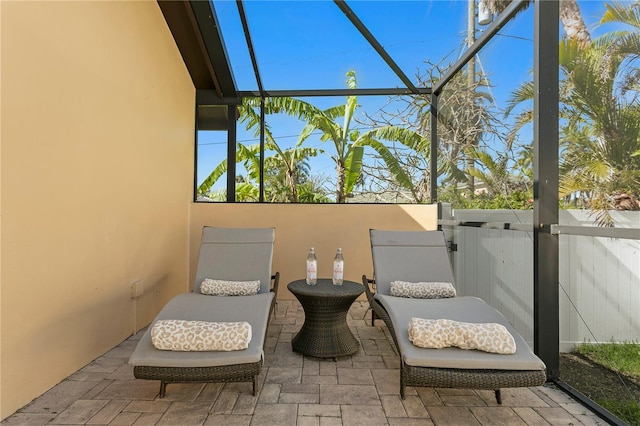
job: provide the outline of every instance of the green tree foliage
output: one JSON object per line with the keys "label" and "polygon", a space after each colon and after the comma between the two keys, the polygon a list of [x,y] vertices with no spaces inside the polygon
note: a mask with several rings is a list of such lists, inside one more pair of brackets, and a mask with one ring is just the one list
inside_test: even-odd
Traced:
{"label": "green tree foliage", "polygon": [[[236,201],[257,201],[259,198],[259,187],[254,184],[259,178],[260,169],[259,148],[257,144],[248,146],[238,143],[236,151],[236,163],[242,163],[248,171],[248,176],[236,176]],[[223,159],[204,180],[199,186],[197,193],[199,197],[204,197],[216,201],[226,201],[226,191],[210,191],[213,186],[227,171],[227,159]]]}
{"label": "green tree foliage", "polygon": [[[355,127],[358,104],[356,96],[347,96],[345,103],[322,109],[300,99],[288,98],[246,99],[242,107],[240,121],[258,137],[260,133],[260,107],[268,117],[265,126],[264,192],[267,202],[345,202],[358,191],[373,201],[429,203],[430,119],[430,97],[412,96],[405,111],[371,119],[366,132]],[[640,209],[640,40],[640,4],[609,4],[601,22],[624,24],[624,30],[611,32],[591,41],[575,1],[564,2],[565,38],[560,42],[561,90],[561,122],[560,201],[566,206],[590,208],[600,225],[612,225],[610,209]],[[533,83],[529,80],[514,90],[504,112],[497,107],[491,95],[491,80],[484,73],[472,81],[463,70],[450,81],[439,96],[438,115],[438,167],[439,199],[460,208],[502,208],[525,209],[532,207],[532,148],[517,145],[520,131],[533,120],[533,110],[525,106],[533,99]],[[236,162],[244,166],[247,176],[238,176],[236,200],[258,200],[260,185],[259,146],[238,144]],[[268,122],[270,114],[286,114],[305,123],[293,148],[282,149],[272,134]],[[335,165],[335,174],[330,183],[313,173],[310,160],[317,155],[328,155]],[[199,194],[216,199],[220,194],[211,192],[212,185],[228,170],[223,160],[199,187]],[[430,63],[428,74],[418,76],[419,86],[432,86],[447,69]],[[346,87],[356,89],[355,71],[346,73]],[[310,136],[319,135],[322,148],[308,147]],[[480,191],[470,192],[465,183],[474,180]],[[509,2],[496,0],[493,7],[502,8]],[[507,130],[502,115],[511,120],[511,129]]]}
{"label": "green tree foliage", "polygon": [[[560,62],[562,77],[560,93],[561,103],[561,127],[560,196],[567,205],[590,208],[597,222],[600,226],[613,226],[613,221],[609,212],[613,209],[640,209],[640,156],[635,155],[640,149],[640,106],[637,79],[639,74],[637,65],[640,54],[640,5],[633,4],[626,8],[615,3],[608,6],[602,22],[619,22],[627,24],[631,30],[608,33],[588,43],[565,38],[560,44]],[[528,82],[513,92],[507,114],[517,105],[533,98],[533,83]],[[532,120],[532,110],[528,109],[516,116],[515,132]]]}
{"label": "green tree foliage", "polygon": [[[265,151],[271,151],[275,153],[271,158],[265,160],[265,167],[267,178],[265,178],[266,200],[299,203],[299,185],[303,184],[308,180],[310,172],[309,158],[316,156],[323,151],[316,148],[302,146],[304,140],[298,140],[294,147],[287,149],[282,149],[277,142],[270,129],[268,122],[264,124],[265,140]],[[278,112],[279,108],[269,99],[263,102],[257,98],[246,98],[244,102],[241,111],[240,121],[245,124],[246,130],[252,130],[255,137],[259,137],[261,130],[260,126],[261,118],[258,108],[264,107],[266,114]]]}
{"label": "green tree foliage", "polygon": [[[382,126],[363,132],[353,126],[357,105],[357,96],[348,96],[345,104],[334,106],[323,110],[303,100],[287,97],[271,98],[265,99],[265,110],[266,114],[282,113],[292,116],[306,123],[299,135],[296,147],[303,147],[304,142],[314,133],[321,132],[320,141],[324,144],[330,144],[330,147],[315,152],[329,155],[336,167],[335,194],[335,203],[345,203],[352,194],[357,185],[362,182],[362,170],[365,147],[369,147],[382,158],[387,168],[396,181],[410,192],[415,192],[412,181],[383,141],[395,140],[413,149],[424,151],[428,149],[428,142],[418,134],[407,129],[394,126]],[[356,89],[356,76],[354,71],[348,71],[347,76],[347,88]],[[259,122],[253,121],[254,128]]]}
{"label": "green tree foliage", "polygon": [[[451,79],[440,94],[438,102],[438,200],[449,202],[458,209],[470,205],[478,194],[473,190],[475,185],[482,189],[497,182],[506,183],[500,189],[491,187],[491,195],[483,195],[483,197],[495,196],[520,187],[526,200],[530,180],[529,173],[518,170],[523,166],[527,166],[526,162],[518,162],[513,145],[501,117],[502,113],[496,104],[491,93],[491,83],[488,75],[480,72],[475,80],[468,78],[467,71],[463,70]],[[405,121],[409,122],[421,133],[429,133],[431,126],[431,98],[424,96],[414,96],[405,112]],[[439,65],[429,63],[430,67],[426,75],[419,75],[420,85],[431,86],[447,71]],[[506,150],[501,159],[494,160],[487,147],[487,140],[492,140],[494,145],[504,144]],[[405,156],[404,164],[415,164],[419,161]],[[424,156],[427,151],[405,154],[409,156]],[[419,159],[427,166],[429,156]]]}

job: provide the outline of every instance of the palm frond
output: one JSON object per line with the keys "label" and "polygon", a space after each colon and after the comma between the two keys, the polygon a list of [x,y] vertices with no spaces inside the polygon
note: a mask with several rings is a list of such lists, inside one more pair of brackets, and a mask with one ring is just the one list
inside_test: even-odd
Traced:
{"label": "palm frond", "polygon": [[533,100],[534,92],[534,86],[533,81],[527,81],[522,84],[513,91],[507,101],[507,108],[505,109],[504,116],[506,118],[512,113],[513,109],[519,105],[524,102]]}
{"label": "palm frond", "polygon": [[356,146],[351,149],[350,153],[345,160],[345,170],[344,193],[347,194],[351,193],[357,183],[362,171],[362,166],[364,151],[364,147],[360,146]]}
{"label": "palm frond", "polygon": [[203,181],[198,187],[198,194],[207,194],[210,190],[213,185],[217,182],[219,178],[227,172],[227,159],[223,159]]}
{"label": "palm frond", "polygon": [[392,142],[397,142],[419,153],[428,154],[429,150],[429,143],[428,139],[411,129],[402,127],[389,125],[376,128],[363,133],[360,139],[373,138],[380,139]]}
{"label": "palm frond", "polygon": [[636,30],[640,30],[640,4],[637,3],[630,6],[625,6],[618,2],[614,1],[614,2],[605,4],[606,11],[600,21],[601,24],[608,23],[623,23],[635,27]]}
{"label": "palm frond", "polygon": [[405,189],[415,193],[414,185],[410,176],[406,172],[393,153],[389,150],[387,146],[380,142],[372,138],[363,139],[365,145],[374,149],[380,156],[386,165],[389,171],[398,185]]}

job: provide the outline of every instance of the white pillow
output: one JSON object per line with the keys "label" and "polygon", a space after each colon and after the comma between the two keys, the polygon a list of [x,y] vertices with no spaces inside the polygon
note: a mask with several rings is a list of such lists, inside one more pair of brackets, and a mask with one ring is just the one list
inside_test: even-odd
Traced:
{"label": "white pillow", "polygon": [[248,281],[233,281],[209,279],[204,279],[200,287],[200,292],[203,294],[218,296],[237,296],[254,295],[258,293],[260,289],[260,280]]}
{"label": "white pillow", "polygon": [[451,283],[441,282],[417,282],[417,283],[401,281],[392,281],[390,284],[390,295],[398,297],[431,299],[440,298],[448,298],[456,296],[456,291],[454,287]]}
{"label": "white pillow", "polygon": [[516,352],[516,345],[514,339],[505,326],[495,323],[471,323],[461,322],[445,319],[431,319],[411,318],[408,329],[409,339],[414,345],[423,348],[434,348],[457,347],[463,349],[475,349],[487,352],[502,354],[512,354]]}

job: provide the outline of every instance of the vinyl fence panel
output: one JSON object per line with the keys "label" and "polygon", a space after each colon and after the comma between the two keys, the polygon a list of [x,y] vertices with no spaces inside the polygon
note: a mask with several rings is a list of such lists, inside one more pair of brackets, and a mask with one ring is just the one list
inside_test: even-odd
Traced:
{"label": "vinyl fence panel", "polygon": [[[571,351],[576,344],[585,342],[640,341],[640,241],[636,240],[574,235],[559,235],[560,255],[560,347],[562,351]],[[481,297],[502,312],[531,345],[533,341],[533,233],[513,230],[456,226],[444,228],[446,236],[458,249],[451,252],[458,294]],[[532,223],[532,211],[507,211],[454,210],[452,219],[457,221],[486,222]],[[562,225],[593,226],[592,220],[585,211],[561,211],[560,220]],[[640,212],[612,212],[617,227],[640,228]]]}

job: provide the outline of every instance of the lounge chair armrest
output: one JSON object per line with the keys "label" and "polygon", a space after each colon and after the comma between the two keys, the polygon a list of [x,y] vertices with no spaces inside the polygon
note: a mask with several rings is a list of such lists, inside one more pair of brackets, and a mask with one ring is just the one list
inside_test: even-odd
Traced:
{"label": "lounge chair armrest", "polygon": [[378,315],[374,309],[374,298],[373,300],[375,290],[374,291],[372,291],[372,287],[375,289],[375,283],[375,279],[370,279],[363,275],[362,278],[362,282],[365,289],[365,293],[371,310],[371,325],[374,326],[375,324],[375,320]]}
{"label": "lounge chair armrest", "polygon": [[362,275],[362,282],[365,289],[365,293],[368,301],[371,304],[373,301],[374,291],[371,290],[372,285],[375,289],[375,279],[368,279],[366,275]]}
{"label": "lounge chair armrest", "polygon": [[279,280],[280,276],[279,272],[277,272],[271,276],[272,283],[271,284],[270,292],[274,293],[274,298],[273,296],[270,312],[270,318],[275,312],[277,301],[277,297],[279,284]]}
{"label": "lounge chair armrest", "polygon": [[271,276],[272,282],[271,290],[270,291],[274,293],[277,298],[278,291],[279,281],[280,274],[277,272]]}

